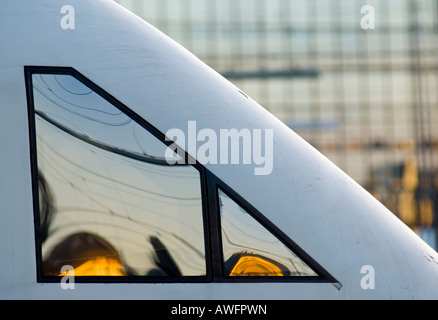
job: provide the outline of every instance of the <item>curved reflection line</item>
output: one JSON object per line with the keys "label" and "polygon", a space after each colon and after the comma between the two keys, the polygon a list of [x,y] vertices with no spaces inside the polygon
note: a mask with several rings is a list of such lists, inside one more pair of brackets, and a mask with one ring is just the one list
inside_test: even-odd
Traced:
{"label": "curved reflection line", "polygon": [[[82,85],[86,88],[90,90],[89,91],[85,93],[79,93],[71,91],[66,88],[60,83],[58,79],[58,75],[55,74],[54,77],[55,80],[62,89],[74,95],[83,96],[88,95],[94,92],[93,90],[89,88],[85,85]],[[72,77],[68,75],[63,75],[61,76],[65,76]],[[49,90],[51,89],[49,88],[48,88]]]}
{"label": "curved reflection line", "polygon": [[[237,234],[243,235],[247,238],[253,239],[270,245],[275,245],[278,243],[283,243],[279,239],[274,236],[266,231],[261,224],[256,225],[251,227],[248,223],[244,224],[246,230],[244,230],[237,225],[242,225],[242,222],[235,223],[231,222],[236,219],[229,219],[226,215],[222,215],[221,218],[223,221],[227,221],[232,227],[237,230]],[[245,210],[245,214],[250,215],[246,212]],[[232,234],[235,233],[230,230]],[[267,234],[268,240],[266,237]]]}
{"label": "curved reflection line", "polygon": [[[161,176],[169,177],[175,179],[193,179],[197,181],[199,180],[199,177],[192,174],[192,172],[183,171],[177,172],[179,171],[170,171],[170,173],[163,171],[163,168],[152,166],[145,167],[142,163],[138,164],[134,162],[129,163],[130,167],[134,168],[141,171],[141,173],[147,176],[151,173],[154,174],[158,174]],[[126,165],[126,160],[114,156],[113,154],[104,152],[99,155],[118,163],[122,165]],[[181,164],[180,163],[178,166],[187,167]]]}
{"label": "curved reflection line", "polygon": [[[85,118],[105,124],[111,125],[114,126],[124,125],[130,122],[132,120],[129,118],[119,124],[113,124],[98,120],[89,116],[84,115],[74,111],[70,109],[66,106],[63,106],[48,95],[45,90],[41,88],[37,85],[36,84],[32,86],[34,87],[33,88],[40,93],[49,101],[56,105],[64,110]],[[48,88],[46,89],[53,93],[53,95],[62,101],[74,107],[82,109],[96,112],[101,113],[112,116],[113,116],[125,115],[120,111],[116,113],[112,113],[107,111],[101,110],[94,108],[77,105],[71,103],[57,96],[51,89]]]}
{"label": "curved reflection line", "polygon": [[[69,234],[68,229],[72,229],[77,232],[77,227],[83,227],[79,230],[87,230],[94,231],[92,228],[93,226],[98,227],[100,226],[110,228],[131,234],[134,233],[140,235],[138,236],[145,235],[138,231],[132,230],[127,227],[122,227],[116,224],[104,223],[98,222],[91,220],[82,219],[78,221],[68,223],[64,225],[56,227],[50,232],[50,239],[55,239],[52,241],[57,241],[56,237],[63,237]],[[117,247],[124,246],[119,243],[123,243],[138,247],[140,248],[138,252],[146,252],[145,247],[143,242],[137,241],[132,238],[125,237],[118,234],[116,240],[112,239],[106,239]],[[104,232],[97,233],[101,236],[105,236]],[[84,228],[84,224],[85,224],[87,228]]]}
{"label": "curved reflection line", "polygon": [[[132,162],[128,164],[131,168],[136,169],[142,174],[149,178],[148,173],[158,174],[162,176],[170,177],[174,179],[193,179],[197,181],[200,180],[198,176],[193,175],[193,173],[184,171],[179,172],[175,171],[168,173],[159,166],[146,166],[142,163]],[[39,143],[45,144],[52,152],[61,158],[75,166],[87,172],[102,178],[108,179],[108,177],[103,176],[89,170],[78,164],[74,163],[58,152],[51,146],[38,136]],[[97,154],[99,151],[103,151],[99,155],[119,164],[125,166],[127,165],[126,159],[117,156],[104,150],[97,150],[89,151]],[[73,142],[78,143],[77,139],[72,139]]]}
{"label": "curved reflection line", "polygon": [[[169,204],[168,202],[151,197],[144,193],[150,193],[149,191],[139,188],[132,186],[128,186],[132,189],[139,191],[137,193],[126,189],[120,190],[125,194],[136,197],[142,199],[146,198],[151,201]],[[50,160],[49,160],[44,156],[40,155],[41,157],[46,158],[47,164],[49,167],[49,163],[53,171],[57,173],[60,178],[53,177],[59,182],[67,184],[79,190],[83,189],[78,186],[69,179],[62,175],[59,172],[54,165],[50,164]],[[106,184],[90,178],[84,176],[80,176],[81,179],[90,183],[111,189],[113,188]],[[115,198],[104,193],[100,193],[96,191],[90,190],[90,192],[86,194],[92,194],[96,196],[101,197],[112,200]],[[178,202],[178,206],[191,207],[196,207],[200,204],[196,203],[191,204],[191,203]],[[144,209],[143,207],[139,206],[129,203],[129,207],[140,209]],[[64,166],[62,170],[68,171],[69,174],[74,174],[74,172]],[[198,202],[201,198],[194,198],[190,199],[186,198],[188,200],[196,201]],[[161,215],[163,214],[155,211],[150,211]],[[58,168],[63,166],[57,164]],[[172,196],[165,196],[168,198],[172,198]],[[117,180],[112,180],[116,183],[117,183]],[[172,199],[175,200],[180,200],[178,199]],[[103,176],[100,177],[104,178]]]}
{"label": "curved reflection line", "polygon": [[[39,156],[46,160],[46,165],[50,165],[52,171],[59,176],[58,182],[69,184],[69,185],[91,201],[107,211],[100,211],[101,213],[105,212],[108,214],[138,223],[147,224],[142,220],[132,218],[130,213],[127,212],[125,216],[124,216],[108,207],[103,203],[95,198],[95,196],[112,200],[114,199],[106,195],[95,192],[87,192],[78,186],[69,179],[67,178],[57,169],[60,165],[58,161],[54,160],[52,161],[57,165],[51,164],[51,160],[47,159],[47,154],[40,154]],[[175,218],[166,214],[149,209],[146,211],[150,214],[157,215],[170,220],[175,220]],[[182,220],[178,222],[184,226],[195,231],[199,231],[194,226]],[[129,207],[136,209],[144,210],[144,207],[138,206],[128,202]],[[108,186],[99,182],[81,176],[82,179],[89,180],[93,183],[102,185],[108,188]],[[70,160],[65,158],[52,149],[48,144],[46,144],[49,149],[56,154],[61,157],[66,161],[71,162]],[[142,197],[142,195],[131,192],[127,190],[123,190],[124,193],[127,193],[137,197]],[[64,167],[64,170],[73,174],[75,173]],[[165,202],[158,199],[150,198],[153,201]],[[197,206],[181,203],[178,205],[191,206]],[[147,192],[149,191],[137,188],[141,192]],[[109,178],[101,176],[102,178],[107,179]],[[81,169],[86,170],[85,168],[80,167]],[[92,210],[97,213],[100,212]],[[194,199],[199,200],[200,198]],[[73,163],[73,165],[77,165]]]}
{"label": "curved reflection line", "polygon": [[[42,83],[46,86],[46,89],[50,92],[56,97],[70,105],[78,108],[97,112],[102,113],[109,115],[115,116],[123,114],[124,115],[122,111],[113,107],[113,108],[118,111],[114,113],[89,107],[74,104],[74,103],[68,101],[61,97],[57,94],[55,92],[46,82],[43,78],[40,74],[40,79]],[[39,89],[36,85],[32,86],[36,89],[51,101],[55,103],[56,105],[60,106],[59,104],[55,102],[42,92]],[[103,100],[107,103],[109,103],[100,96],[98,95],[99,98]],[[72,78],[76,81],[77,81],[82,84],[83,83],[79,82],[76,78]]]}
{"label": "curved reflection line", "polygon": [[[38,86],[34,85],[34,89],[40,93],[48,100],[55,105],[56,105],[60,108],[68,112],[76,115],[83,118],[96,122],[106,125],[113,126],[123,126],[131,122],[133,120],[129,118],[128,119],[122,122],[116,123],[112,123],[104,121],[100,119],[85,115],[78,112],[76,112],[72,110],[67,107],[63,106],[51,98],[41,89]],[[85,109],[93,111],[102,113],[113,116],[117,116],[119,114],[113,114],[100,110],[91,108],[76,106],[79,108]]]}
{"label": "curved reflection line", "polygon": [[[51,166],[53,171],[66,181],[59,181],[62,183],[66,183],[76,190],[95,204],[97,204],[105,210],[88,209],[90,208],[72,207],[79,211],[87,211],[95,213],[108,214],[112,216],[144,225],[149,225],[144,220],[132,218],[130,214],[128,213],[125,215],[120,214],[108,207],[100,201],[99,201],[93,196],[88,192],[86,192],[68,179],[62,176],[60,172],[53,166]],[[171,220],[175,220],[175,217],[170,216],[153,210],[147,209],[147,213]],[[183,220],[178,220],[179,224],[189,229],[192,229],[195,233],[199,231],[191,224]],[[130,203],[127,205],[135,209],[145,210],[144,207],[137,206]],[[73,211],[70,207],[58,207],[58,212],[64,212],[65,208],[70,208],[70,210],[66,210],[66,212]],[[102,194],[97,193],[96,196],[110,199],[114,199]],[[140,195],[137,196],[140,197]]]}
{"label": "curved reflection line", "polygon": [[[304,269],[302,268],[298,268],[295,264],[294,259],[293,259],[289,257],[287,260],[291,263],[294,269],[295,269],[299,276],[305,276],[308,274],[305,272],[300,271],[300,269]],[[299,259],[298,262],[301,262],[305,269],[309,269],[313,272],[314,272],[305,262],[298,258]]]}
{"label": "curved reflection line", "polygon": [[[103,143],[90,138],[84,135],[78,133],[68,128],[49,117],[45,113],[35,109],[35,113],[48,122],[59,129],[80,140],[96,147],[103,150],[121,155],[137,161],[144,162],[157,165],[168,166],[174,166],[175,164],[170,164],[164,158],[160,158],[152,156],[147,155],[143,155],[135,153],[122,149],[117,148]],[[186,164],[177,164],[175,165],[188,165]]]}
{"label": "curved reflection line", "polygon": [[[55,154],[65,161],[66,161],[78,168],[95,176],[111,182],[115,182],[131,189],[139,191],[139,192],[176,200],[193,201],[199,201],[202,197],[190,197],[192,198],[184,197],[186,198],[179,197],[153,192],[149,190],[127,184],[118,180],[104,176],[86,168],[78,164],[73,162],[65,157],[61,154],[54,150],[50,145],[45,143],[46,146]],[[57,170],[55,165],[51,165],[53,170],[57,172],[59,176],[63,177],[64,181],[61,180],[61,182],[65,182],[70,185],[72,181],[66,178]],[[82,179],[88,180],[93,183],[101,185],[110,188],[109,186],[95,180],[91,179],[87,177],[81,176]],[[77,176],[77,174],[64,166],[59,165],[56,161],[53,162],[59,167],[63,167],[64,169],[72,174]],[[140,197],[141,195],[135,193],[127,190],[123,192],[136,196]],[[159,202],[168,203],[152,197],[149,197],[150,200]],[[46,155],[40,154],[39,157],[45,158],[48,163],[52,162],[48,159],[47,159]],[[180,205],[185,206],[196,206],[191,204],[180,203]]]}
{"label": "curved reflection line", "polygon": [[145,150],[141,144],[136,132],[136,130],[137,126],[133,126],[132,128],[133,134],[133,136],[137,145],[139,148],[143,153],[143,154],[147,154],[146,150]]}
{"label": "curved reflection line", "polygon": [[[274,252],[267,249],[260,249],[260,247],[256,247],[248,245],[247,246],[231,241],[231,240],[228,234],[222,230],[223,231],[222,236],[226,238],[227,241],[223,243],[224,247],[228,245],[230,245],[240,249],[245,250],[256,252],[259,252],[275,256],[283,259],[286,260],[292,257],[294,258],[298,258],[299,259],[293,252],[289,250],[288,254],[291,254],[288,256],[283,255],[285,254],[277,253],[272,253]],[[235,251],[231,248],[226,250],[227,251]]]}

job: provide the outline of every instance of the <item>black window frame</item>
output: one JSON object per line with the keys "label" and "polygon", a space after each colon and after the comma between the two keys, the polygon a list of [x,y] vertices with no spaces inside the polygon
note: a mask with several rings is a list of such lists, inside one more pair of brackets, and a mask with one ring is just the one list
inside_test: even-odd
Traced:
{"label": "black window frame", "polygon": [[[214,273],[215,282],[287,282],[310,283],[317,283],[330,282],[337,286],[341,284],[316,261],[309,255],[290,238],[258,210],[215,175],[208,171],[207,176],[209,203],[213,204],[210,208],[210,219],[214,225],[210,231],[212,232],[212,242],[214,246],[212,249],[219,253],[213,260],[215,264]],[[262,226],[305,263],[318,275],[316,276],[233,276],[225,275],[224,264],[224,258],[222,244],[222,240],[221,221],[219,203],[219,190],[223,192]]]}
{"label": "black window frame", "polygon": [[[190,283],[233,282],[287,282],[310,283],[332,283],[338,287],[339,282],[317,262],[313,259],[290,238],[253,206],[230,187],[186,152],[184,152],[185,163],[192,166],[199,171],[202,202],[202,211],[204,234],[206,276],[161,277],[149,276],[75,276],[75,282],[80,283]],[[276,277],[254,276],[226,276],[224,271],[218,189],[226,193],[229,197],[245,210],[257,221],[291,250],[317,274],[317,276],[288,276]],[[24,71],[26,90],[29,130],[33,204],[35,235],[37,270],[37,282],[42,283],[59,282],[62,277],[58,276],[44,276],[42,272],[42,249],[40,221],[37,151],[32,75],[36,74],[71,75],[121,111],[163,143],[170,146],[174,141],[166,141],[164,134],[150,123],[72,67],[36,66],[25,66]]]}

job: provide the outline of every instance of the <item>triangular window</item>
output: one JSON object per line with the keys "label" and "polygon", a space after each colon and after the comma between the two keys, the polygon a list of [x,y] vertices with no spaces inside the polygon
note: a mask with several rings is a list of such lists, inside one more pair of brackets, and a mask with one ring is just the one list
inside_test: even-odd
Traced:
{"label": "triangular window", "polygon": [[[73,69],[52,67],[26,67],[35,217],[38,280],[45,282],[56,281],[73,270],[77,281],[96,282],[187,282],[260,281],[337,282],[325,270],[285,234],[217,177],[199,163],[184,164],[169,157],[171,147],[164,134],[102,89]],[[189,159],[187,153],[177,155]]]}
{"label": "triangular window", "polygon": [[224,192],[219,189],[219,206],[221,222],[221,233],[225,276],[269,276],[282,277],[286,276],[299,277],[314,277],[319,275],[311,268],[287,246],[282,242]]}

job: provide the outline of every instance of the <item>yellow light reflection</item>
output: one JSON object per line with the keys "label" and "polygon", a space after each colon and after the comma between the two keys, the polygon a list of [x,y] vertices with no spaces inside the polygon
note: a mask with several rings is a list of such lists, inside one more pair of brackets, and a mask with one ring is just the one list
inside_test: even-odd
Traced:
{"label": "yellow light reflection", "polygon": [[229,274],[231,276],[285,276],[284,266],[283,268],[277,263],[272,260],[259,255],[249,254],[248,253],[244,255],[240,254],[240,257],[231,270]]}
{"label": "yellow light reflection", "polygon": [[[94,259],[91,259],[80,265],[74,268],[74,275],[77,276],[127,276],[125,271],[119,262],[115,259],[108,258],[104,257],[98,257]],[[71,275],[68,271],[59,275],[60,276]]]}

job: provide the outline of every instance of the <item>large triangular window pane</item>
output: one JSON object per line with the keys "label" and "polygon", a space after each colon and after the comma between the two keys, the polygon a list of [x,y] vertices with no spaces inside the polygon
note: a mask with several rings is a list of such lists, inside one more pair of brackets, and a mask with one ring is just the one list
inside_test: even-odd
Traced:
{"label": "large triangular window pane", "polygon": [[146,278],[206,277],[206,264],[200,172],[191,165],[170,165],[165,156],[167,146],[124,111],[102,96],[97,87],[90,86],[68,74],[33,74],[32,78],[39,189],[39,240],[42,277],[62,276],[67,267],[73,267],[75,276],[130,276]]}
{"label": "large triangular window pane", "polygon": [[239,205],[224,192],[219,189],[219,203],[221,220],[222,238],[222,242],[225,276],[264,276],[285,277],[283,276],[301,277],[318,276],[318,274],[311,268],[289,248]]}

